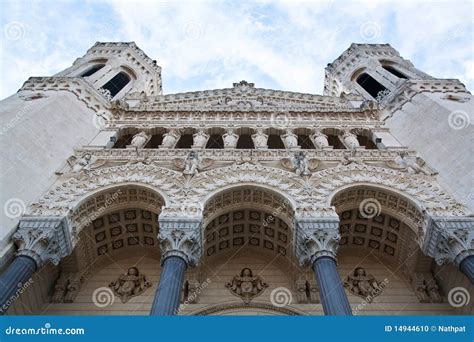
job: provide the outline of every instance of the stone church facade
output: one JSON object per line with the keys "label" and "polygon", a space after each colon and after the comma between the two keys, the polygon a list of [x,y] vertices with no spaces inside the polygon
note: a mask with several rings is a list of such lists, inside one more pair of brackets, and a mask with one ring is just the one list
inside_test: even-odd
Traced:
{"label": "stone church facade", "polygon": [[160,66],[133,43],[97,43],[67,69],[51,77],[30,77],[16,94],[2,101],[0,117],[2,124],[2,188],[0,304],[2,314],[95,315],[345,315],[473,314],[474,295],[474,225],[472,95],[457,79],[437,79],[422,72],[387,44],[354,44],[326,68],[324,96],[259,88],[243,80],[228,88],[163,95]]}

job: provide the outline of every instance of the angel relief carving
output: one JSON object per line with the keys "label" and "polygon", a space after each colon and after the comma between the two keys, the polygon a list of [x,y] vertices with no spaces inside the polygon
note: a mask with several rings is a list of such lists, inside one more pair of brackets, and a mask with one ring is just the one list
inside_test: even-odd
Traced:
{"label": "angel relief carving", "polygon": [[419,173],[427,175],[436,175],[438,172],[434,169],[428,166],[428,164],[420,157],[415,156],[411,156],[406,152],[400,152],[399,156],[393,160],[385,162],[387,163],[385,164],[391,168],[400,170],[405,171],[410,174],[419,174]]}
{"label": "angel relief carving", "polygon": [[261,294],[269,286],[258,276],[253,276],[252,270],[249,268],[242,268],[240,275],[235,276],[231,282],[225,285],[230,291],[234,295],[239,297],[243,300],[245,304],[249,304],[252,299]]}
{"label": "angel relief carving", "polygon": [[373,298],[381,293],[386,284],[383,282],[378,281],[370,274],[366,273],[365,269],[361,267],[356,267],[354,271],[347,276],[344,282],[344,286],[347,287],[350,292],[358,296],[365,298],[369,302],[371,302]]}
{"label": "angel relief carving", "polygon": [[198,171],[203,170],[209,167],[213,164],[213,160],[209,158],[204,158],[200,157],[198,153],[194,151],[190,151],[184,159],[179,158],[173,159],[173,163],[177,168],[182,170],[184,175],[194,175],[198,173]]}
{"label": "angel relief carving", "polygon": [[308,159],[304,152],[300,151],[300,152],[294,154],[292,158],[283,158],[281,161],[282,166],[289,170],[294,171],[298,175],[302,176],[306,176],[310,175],[312,171],[316,170],[319,165],[319,160],[315,159]]}
{"label": "angel relief carving", "polygon": [[146,280],[145,275],[141,275],[136,267],[130,267],[127,272],[123,274],[115,281],[110,283],[109,286],[118,297],[121,298],[122,302],[125,303],[132,297],[137,296],[144,292],[148,288],[152,286],[152,284]]}

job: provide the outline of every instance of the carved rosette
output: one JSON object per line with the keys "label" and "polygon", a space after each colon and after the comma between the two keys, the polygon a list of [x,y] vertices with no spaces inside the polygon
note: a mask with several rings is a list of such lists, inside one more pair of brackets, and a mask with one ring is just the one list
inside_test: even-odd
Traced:
{"label": "carved rosette", "polygon": [[203,246],[201,229],[202,223],[202,218],[176,217],[159,217],[159,230],[158,239],[160,243],[160,247],[163,261],[168,257],[173,256],[177,256],[183,258],[189,266],[196,266],[200,261],[202,254],[202,244]]}
{"label": "carved rosette", "polygon": [[64,219],[56,218],[23,218],[20,222],[17,230],[12,237],[18,248],[17,255],[22,255],[30,257],[35,260],[38,269],[49,261],[54,265],[58,265],[60,260],[72,252],[73,246],[68,227]]}
{"label": "carved rosette", "polygon": [[474,218],[470,217],[432,217],[428,222],[426,234],[423,246],[424,252],[428,255],[434,258],[439,265],[445,264],[451,262],[457,266],[467,257],[474,254]]}
{"label": "carved rosette", "polygon": [[296,221],[296,238],[295,251],[301,265],[304,266],[311,264],[312,265],[317,258],[327,256],[336,259],[337,249],[338,251],[340,237],[339,230],[339,218],[301,218]]}

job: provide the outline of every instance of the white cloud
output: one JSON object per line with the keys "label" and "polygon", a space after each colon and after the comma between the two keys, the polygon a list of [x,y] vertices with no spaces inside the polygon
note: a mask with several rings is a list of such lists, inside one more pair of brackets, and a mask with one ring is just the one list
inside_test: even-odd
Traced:
{"label": "white cloud", "polygon": [[[472,72],[472,3],[463,1],[426,3],[402,2],[273,2],[269,1],[251,2],[222,2],[209,1],[187,2],[137,2],[121,1],[97,2],[89,1],[85,3],[35,3],[13,2],[6,4],[0,19],[3,28],[14,20],[23,23],[26,28],[24,35],[18,40],[3,39],[1,58],[2,79],[0,96],[4,97],[16,91],[30,75],[51,75],[68,66],[97,40],[133,41],[163,67],[164,91],[168,93],[218,87],[230,87],[232,83],[244,79],[253,82],[258,86],[321,94],[323,87],[324,67],[331,62],[353,42],[389,43],[421,70],[438,77],[452,78],[461,75],[461,79],[471,90],[474,83]],[[361,36],[361,27],[368,24],[376,26],[374,37]]]}

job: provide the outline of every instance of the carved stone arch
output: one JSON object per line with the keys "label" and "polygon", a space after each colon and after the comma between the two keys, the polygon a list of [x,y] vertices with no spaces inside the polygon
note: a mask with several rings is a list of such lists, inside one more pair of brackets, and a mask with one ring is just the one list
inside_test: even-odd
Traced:
{"label": "carved stone arch", "polygon": [[421,175],[410,175],[400,171],[379,167],[352,163],[347,165],[324,170],[314,173],[311,179],[313,190],[312,197],[320,203],[324,203],[329,206],[335,194],[345,187],[355,185],[368,184],[374,186],[383,187],[411,199],[418,206],[420,210],[434,216],[463,216],[467,215],[467,209],[457,202],[438,185],[433,177]]}
{"label": "carved stone arch", "polygon": [[160,190],[146,184],[128,182],[126,183],[118,184],[99,189],[86,194],[79,199],[71,210],[72,211],[69,218],[72,225],[75,229],[77,235],[86,226],[99,217],[114,211],[130,208],[134,208],[152,211],[159,214],[165,204],[164,197]]}
{"label": "carved stone arch", "polygon": [[300,206],[309,195],[310,191],[306,188],[304,180],[300,177],[293,173],[280,169],[245,162],[241,164],[237,164],[200,173],[190,181],[191,195],[198,203],[205,203],[213,196],[221,191],[237,186],[257,186],[265,188],[278,194],[291,203],[292,208],[296,208]]}
{"label": "carved stone arch", "polygon": [[150,188],[162,197],[166,205],[168,205],[176,200],[175,198],[182,188],[184,180],[181,173],[154,165],[147,165],[139,162],[137,163],[98,169],[81,173],[76,175],[66,175],[70,177],[62,180],[61,180],[47,193],[41,197],[38,201],[29,207],[27,214],[34,216],[65,216],[71,213],[78,204],[91,194],[115,186],[122,186],[128,184],[134,184]]}
{"label": "carved stone arch", "polygon": [[388,214],[403,222],[413,230],[417,234],[419,233],[418,229],[424,225],[424,217],[421,206],[412,196],[396,191],[383,185],[374,185],[370,183],[359,183],[357,184],[347,185],[340,188],[331,196],[331,205],[336,207],[336,211],[339,215],[343,211],[355,209],[363,210],[364,203],[370,210],[374,209],[375,212]]}
{"label": "carved stone arch", "polygon": [[257,311],[265,314],[266,315],[272,315],[272,313],[275,315],[298,316],[303,316],[307,314],[297,309],[293,308],[289,306],[282,307],[278,307],[274,305],[265,303],[261,303],[255,302],[256,303],[246,304],[237,302],[235,303],[229,303],[210,305],[193,311],[188,315],[202,316],[213,315],[226,314],[235,315],[235,313],[239,311],[251,311],[249,312]]}

